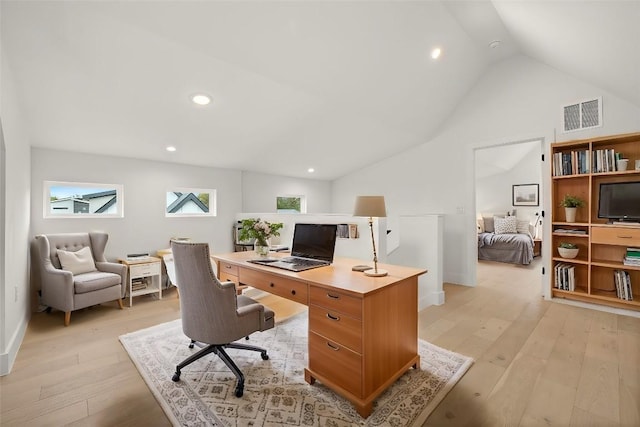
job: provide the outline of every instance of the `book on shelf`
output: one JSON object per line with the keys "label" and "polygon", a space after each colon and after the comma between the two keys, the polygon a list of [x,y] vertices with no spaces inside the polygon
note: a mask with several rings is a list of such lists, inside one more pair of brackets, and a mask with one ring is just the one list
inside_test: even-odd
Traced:
{"label": "book on shelf", "polygon": [[574,234],[578,234],[585,235],[587,234],[587,230],[573,229],[559,228],[554,230],[555,233]]}
{"label": "book on shelf", "polygon": [[575,266],[565,263],[558,263],[554,268],[554,276],[555,278],[554,283],[554,287],[561,290],[570,291],[575,291],[575,287],[576,283],[575,278]]}
{"label": "book on shelf", "polygon": [[620,153],[615,153],[615,149],[602,149],[598,150],[594,150],[592,154],[592,173],[599,173],[612,172],[617,170],[617,166],[616,161],[620,157]]}
{"label": "book on shelf", "polygon": [[633,301],[633,294],[631,284],[631,278],[628,272],[624,270],[614,270],[614,279],[616,290],[616,294],[618,298],[624,300],[629,301]]}
{"label": "book on shelf", "polygon": [[640,248],[627,248],[626,251],[626,256],[629,257],[636,258],[640,258]]}
{"label": "book on shelf", "polygon": [[630,257],[629,258],[628,256],[623,259],[623,263],[624,265],[633,266],[640,266],[640,258]]}
{"label": "book on shelf", "polygon": [[578,150],[554,153],[552,166],[553,170],[553,176],[561,176],[581,174],[585,174],[590,172],[591,163],[590,159],[591,155],[588,149],[583,150]]}

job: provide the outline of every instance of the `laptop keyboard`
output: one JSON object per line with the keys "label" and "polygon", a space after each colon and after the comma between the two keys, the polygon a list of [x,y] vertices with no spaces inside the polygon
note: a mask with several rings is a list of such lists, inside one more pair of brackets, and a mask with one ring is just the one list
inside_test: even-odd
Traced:
{"label": "laptop keyboard", "polygon": [[282,261],[298,265],[308,266],[323,265],[327,265],[327,262],[323,261],[307,259],[306,258],[290,257],[286,257],[282,259]]}

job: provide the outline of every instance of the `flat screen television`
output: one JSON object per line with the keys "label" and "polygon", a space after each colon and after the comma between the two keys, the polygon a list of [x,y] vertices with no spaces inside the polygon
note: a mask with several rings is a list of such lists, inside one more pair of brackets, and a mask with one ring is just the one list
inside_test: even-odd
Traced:
{"label": "flat screen television", "polygon": [[600,183],[599,194],[598,217],[609,219],[609,222],[619,221],[640,222],[640,182]]}

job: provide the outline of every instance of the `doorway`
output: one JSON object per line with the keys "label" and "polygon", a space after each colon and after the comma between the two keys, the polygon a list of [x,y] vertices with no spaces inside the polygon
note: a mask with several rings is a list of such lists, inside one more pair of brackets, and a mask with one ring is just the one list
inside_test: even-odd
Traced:
{"label": "doorway", "polygon": [[[544,286],[542,274],[542,249],[544,242],[542,228],[542,216],[544,187],[542,154],[543,150],[543,139],[529,140],[476,148],[474,152],[475,188],[474,193],[475,211],[479,229],[485,231],[484,223],[480,218],[492,219],[498,217],[514,216],[520,233],[515,233],[525,235],[526,225],[530,224],[529,231],[531,235],[534,253],[534,258],[529,260],[523,253],[518,254],[517,246],[492,252],[486,247],[478,248],[498,236],[489,234],[478,234],[478,241],[476,245],[476,259],[479,251],[484,259],[489,254],[490,261],[479,260],[475,262],[476,281],[479,285],[493,277],[497,280],[507,274],[513,282],[538,282],[540,289],[540,294],[544,295]],[[486,233],[495,233],[494,227],[487,226]]]}

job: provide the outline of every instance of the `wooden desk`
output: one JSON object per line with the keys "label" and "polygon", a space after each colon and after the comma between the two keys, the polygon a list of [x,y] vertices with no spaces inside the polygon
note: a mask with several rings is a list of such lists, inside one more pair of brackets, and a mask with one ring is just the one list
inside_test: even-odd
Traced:
{"label": "wooden desk", "polygon": [[[308,359],[309,366],[305,370],[305,380],[311,384],[318,380],[350,401],[362,417],[367,418],[371,412],[373,401],[405,372],[412,367],[418,368],[420,359],[417,351],[418,303],[418,277],[427,270],[379,263],[379,268],[388,270],[389,276],[374,278],[351,270],[352,265],[363,264],[362,260],[336,259],[332,265],[297,273],[271,267],[257,265],[247,262],[257,256],[251,251],[211,256],[216,261],[219,277],[237,277],[240,283],[307,305],[309,318]],[[283,257],[287,254],[270,254],[270,257]]]}

